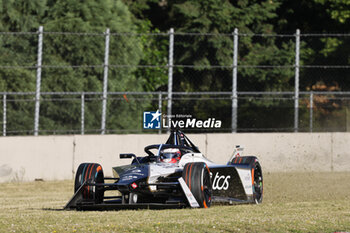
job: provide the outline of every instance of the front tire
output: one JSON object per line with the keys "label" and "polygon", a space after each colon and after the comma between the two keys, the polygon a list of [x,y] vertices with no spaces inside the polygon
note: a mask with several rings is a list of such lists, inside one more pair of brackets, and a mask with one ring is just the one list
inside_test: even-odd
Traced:
{"label": "front tire", "polygon": [[261,203],[263,198],[263,175],[261,166],[256,156],[243,156],[242,157],[238,157],[234,158],[231,162],[228,163],[228,165],[243,165],[248,166],[251,171],[252,179],[253,199],[254,203],[257,204]]}
{"label": "front tire", "polygon": [[182,178],[183,178],[193,195],[197,201],[201,208],[209,208],[211,204],[212,186],[211,180],[210,177],[210,172],[208,167],[205,163],[201,162],[198,162],[194,163],[190,163],[186,164],[183,170]]}
{"label": "front tire", "polygon": [[255,201],[256,204],[258,204],[262,202],[263,196],[263,177],[262,170],[260,164],[256,159],[255,161],[252,169],[253,183],[253,197]]}
{"label": "front tire", "polygon": [[[96,183],[94,184],[104,183],[104,177],[103,170],[101,165],[96,163],[83,163],[79,165],[75,178],[74,192],[78,192],[77,191],[86,180],[90,183]],[[85,186],[82,191],[83,199],[85,200],[92,201],[97,204],[103,202],[104,192],[104,188],[99,186]]]}

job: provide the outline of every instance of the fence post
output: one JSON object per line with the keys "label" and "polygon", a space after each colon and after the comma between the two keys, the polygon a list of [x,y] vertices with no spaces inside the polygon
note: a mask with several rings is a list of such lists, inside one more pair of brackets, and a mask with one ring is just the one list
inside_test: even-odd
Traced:
{"label": "fence post", "polygon": [[[174,44],[174,30],[175,29],[171,28],[169,34],[169,52],[168,71],[168,99],[167,114],[169,118],[171,118],[172,110],[172,97],[173,79],[173,62]],[[168,131],[170,130],[169,128]]]}
{"label": "fence post", "polygon": [[106,29],[105,38],[105,50],[104,65],[104,69],[103,88],[103,92],[102,107],[102,111],[101,130],[101,134],[105,134],[106,124],[106,115],[107,101],[107,97],[108,79],[108,75],[109,55],[109,47],[110,33],[110,29],[108,28]]}
{"label": "fence post", "polygon": [[299,110],[299,63],[300,41],[300,31],[298,28],[296,31],[296,41],[295,60],[295,86],[294,105],[294,132],[298,132],[298,124],[299,118],[298,120]]}
{"label": "fence post", "polygon": [[82,92],[81,97],[81,135],[84,135],[85,117],[85,96],[84,92]]}
{"label": "fence post", "polygon": [[3,136],[6,136],[6,127],[7,121],[6,116],[7,118],[7,111],[6,113],[7,107],[6,105],[7,97],[5,93],[3,96]]}
{"label": "fence post", "polygon": [[238,52],[238,30],[236,27],[234,30],[233,37],[234,35],[233,42],[233,71],[232,76],[233,74],[232,87],[232,112],[231,127],[232,133],[235,133],[237,130],[237,111],[238,107],[237,92],[237,72],[238,66],[237,68]]}
{"label": "fence post", "polygon": [[309,120],[310,124],[310,132],[313,132],[313,93],[311,90],[310,95],[310,101],[309,99],[310,103],[310,120],[309,118],[310,122]]}
{"label": "fence post", "polygon": [[42,54],[43,34],[43,26],[41,26],[39,27],[38,36],[38,41],[37,68],[36,86],[35,103],[34,131],[34,135],[36,136],[38,135],[39,127],[40,104],[40,96],[41,80],[41,76],[42,58]]}

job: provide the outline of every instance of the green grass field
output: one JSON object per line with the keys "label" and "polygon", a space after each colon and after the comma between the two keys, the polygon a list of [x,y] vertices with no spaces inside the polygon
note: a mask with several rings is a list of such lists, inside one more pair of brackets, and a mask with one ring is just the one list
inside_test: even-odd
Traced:
{"label": "green grass field", "polygon": [[62,209],[73,193],[73,181],[15,183],[1,184],[0,195],[1,210],[0,215],[0,232],[321,232],[350,231],[350,173],[273,173],[264,175],[264,199],[262,205],[213,206],[208,209],[152,210],[129,210],[104,212],[104,211],[81,212],[77,211],[63,211]]}

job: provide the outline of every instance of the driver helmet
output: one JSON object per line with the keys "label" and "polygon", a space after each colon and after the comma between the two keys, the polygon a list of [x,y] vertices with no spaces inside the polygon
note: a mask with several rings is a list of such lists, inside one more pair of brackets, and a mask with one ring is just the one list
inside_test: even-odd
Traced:
{"label": "driver helmet", "polygon": [[160,160],[161,162],[170,163],[178,163],[181,157],[181,153],[179,149],[175,148],[168,148],[161,151],[160,156]]}

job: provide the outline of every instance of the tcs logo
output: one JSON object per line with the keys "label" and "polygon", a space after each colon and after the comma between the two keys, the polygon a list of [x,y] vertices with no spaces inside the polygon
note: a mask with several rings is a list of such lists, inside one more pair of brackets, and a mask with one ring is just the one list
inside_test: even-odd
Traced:
{"label": "tcs logo", "polygon": [[[227,190],[229,187],[229,179],[232,177],[230,176],[223,176],[225,175],[220,176],[219,173],[220,172],[217,172],[213,180],[212,187],[213,190]],[[211,177],[213,176],[212,172],[211,174],[210,172]]]}

